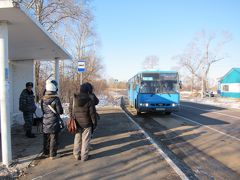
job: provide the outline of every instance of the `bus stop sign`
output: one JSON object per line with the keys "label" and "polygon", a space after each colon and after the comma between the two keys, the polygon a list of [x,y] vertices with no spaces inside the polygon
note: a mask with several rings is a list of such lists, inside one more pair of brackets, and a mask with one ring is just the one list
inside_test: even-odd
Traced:
{"label": "bus stop sign", "polygon": [[85,61],[83,60],[78,60],[78,71],[79,73],[84,72],[85,72]]}

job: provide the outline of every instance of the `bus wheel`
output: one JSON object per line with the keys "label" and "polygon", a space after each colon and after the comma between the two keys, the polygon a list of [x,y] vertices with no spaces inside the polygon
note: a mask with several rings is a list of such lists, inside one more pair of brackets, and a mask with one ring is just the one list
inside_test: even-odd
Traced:
{"label": "bus wheel", "polygon": [[137,110],[137,115],[141,115],[142,114],[141,111]]}
{"label": "bus wheel", "polygon": [[165,112],[166,115],[169,115],[173,112]]}

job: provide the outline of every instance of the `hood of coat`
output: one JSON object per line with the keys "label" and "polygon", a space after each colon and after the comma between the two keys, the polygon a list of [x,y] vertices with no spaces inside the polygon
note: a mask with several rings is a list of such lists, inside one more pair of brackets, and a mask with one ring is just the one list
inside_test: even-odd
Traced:
{"label": "hood of coat", "polygon": [[43,102],[48,105],[52,103],[54,100],[54,99],[58,97],[58,95],[56,93],[52,92],[46,92],[42,99],[43,99]]}
{"label": "hood of coat", "polygon": [[79,106],[83,106],[91,100],[88,94],[84,93],[81,93],[77,95],[74,95],[75,99],[77,103],[75,103]]}

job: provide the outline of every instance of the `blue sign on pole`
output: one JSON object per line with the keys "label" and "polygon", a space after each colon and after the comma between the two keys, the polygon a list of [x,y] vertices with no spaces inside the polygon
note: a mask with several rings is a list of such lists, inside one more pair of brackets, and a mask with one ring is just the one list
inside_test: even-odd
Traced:
{"label": "blue sign on pole", "polygon": [[84,72],[85,72],[85,61],[83,60],[78,60],[78,71],[79,73]]}

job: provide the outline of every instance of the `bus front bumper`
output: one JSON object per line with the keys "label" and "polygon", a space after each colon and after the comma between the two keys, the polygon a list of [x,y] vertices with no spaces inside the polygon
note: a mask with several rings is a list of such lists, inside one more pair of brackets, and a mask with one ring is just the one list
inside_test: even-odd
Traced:
{"label": "bus front bumper", "polygon": [[179,104],[178,106],[170,107],[140,107],[139,106],[138,111],[143,112],[175,112],[179,111],[180,107]]}

